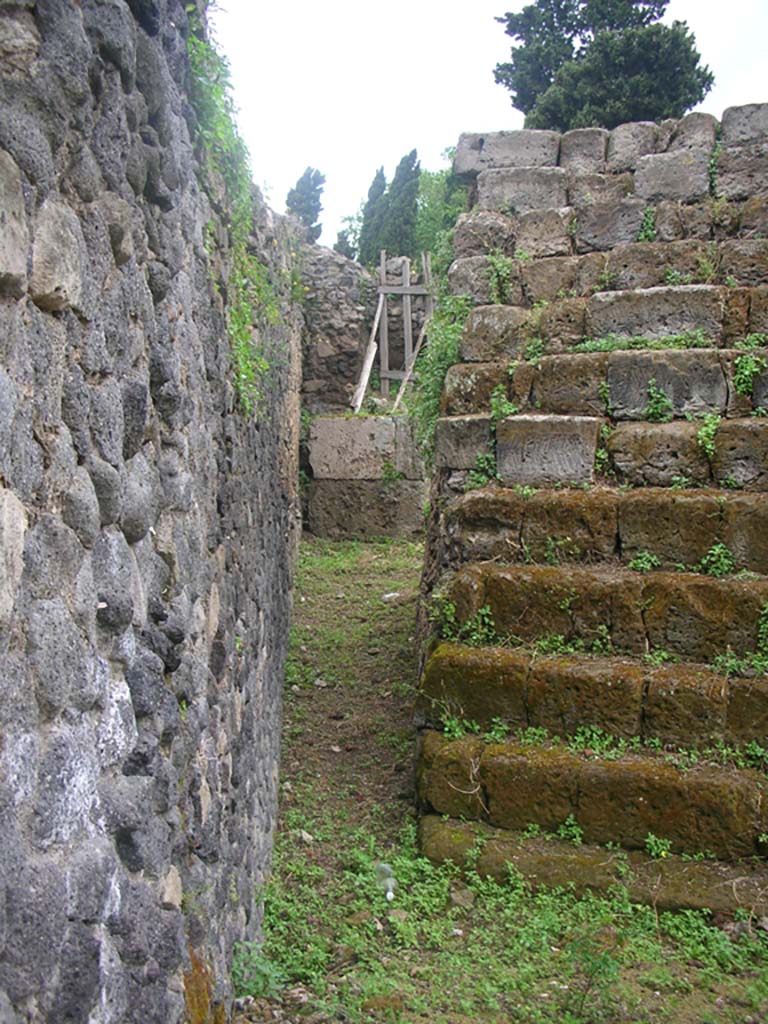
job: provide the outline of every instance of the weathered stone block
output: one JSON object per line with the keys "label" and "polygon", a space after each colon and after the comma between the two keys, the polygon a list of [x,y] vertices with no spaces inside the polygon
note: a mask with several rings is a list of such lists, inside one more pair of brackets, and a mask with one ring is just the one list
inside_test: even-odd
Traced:
{"label": "weathered stone block", "polygon": [[762,140],[768,135],[768,103],[761,103],[736,106],[726,109],[722,118],[722,137],[723,145],[729,147]]}
{"label": "weathered stone block", "polygon": [[531,404],[541,413],[580,416],[601,416],[605,414],[605,403],[600,393],[600,385],[605,382],[609,356],[605,353],[587,353],[556,356],[546,356],[540,359],[533,381]]}
{"label": "weathered stone block", "polygon": [[581,258],[574,256],[564,256],[539,259],[524,263],[521,268],[521,272],[524,294],[530,304],[553,301],[564,296],[576,288]]}
{"label": "weathered stone block", "polygon": [[557,165],[560,142],[560,133],[549,131],[525,130],[515,130],[482,134],[476,133],[465,133],[460,136],[454,160],[454,172],[461,175],[476,174],[489,168],[516,167],[548,167]]}
{"label": "weathered stone block", "polygon": [[31,297],[40,308],[51,311],[72,307],[77,308],[83,289],[84,259],[85,245],[79,221],[74,211],[56,199],[49,199],[43,205],[35,218],[32,270],[29,286]]}
{"label": "weathered stone block", "polygon": [[587,315],[587,331],[594,338],[609,336],[662,338],[687,332],[701,331],[716,343],[722,336],[724,314],[725,288],[707,285],[689,285],[677,287],[660,287],[632,292],[628,291],[598,293],[589,300]]}
{"label": "weathered stone block", "polygon": [[641,156],[655,152],[658,129],[654,122],[633,122],[617,126],[610,134],[607,151],[607,164],[610,171],[614,172],[634,170]]}
{"label": "weathered stone block", "polygon": [[630,561],[641,552],[648,552],[657,557],[664,566],[697,563],[721,537],[722,525],[720,504],[712,493],[651,488],[645,487],[630,491],[623,495],[618,505],[618,528],[623,559]]}
{"label": "weathered stone block", "polygon": [[598,128],[574,129],[564,133],[561,139],[559,162],[560,166],[576,172],[602,172],[605,167],[608,143],[610,134],[607,130]]}
{"label": "weathered stone block", "polygon": [[[665,200],[658,203],[655,208],[655,242],[668,243],[692,237],[700,237],[697,229],[691,229],[687,222],[686,215],[692,212],[697,224],[700,211],[702,207],[698,205],[685,206],[675,202]],[[709,227],[704,237],[709,238]]]}
{"label": "weathered stone block", "polygon": [[734,278],[739,285],[762,285],[768,278],[768,240],[760,239],[734,239],[723,242],[720,247],[720,272],[723,279]]}
{"label": "weathered stone block", "polygon": [[607,440],[607,448],[612,465],[620,481],[637,486],[670,486],[677,478],[690,480],[693,485],[702,485],[710,482],[711,478],[709,463],[696,438],[699,424],[678,421],[665,424],[631,423],[619,424]]}
{"label": "weathered stone block", "polygon": [[730,200],[746,200],[752,197],[768,195],[768,142],[764,141],[725,149],[720,155],[717,165],[717,194]]}
{"label": "weathered stone block", "polygon": [[567,174],[563,169],[554,167],[542,168],[517,167],[505,169],[483,171],[478,178],[478,206],[485,209],[509,211],[520,214],[539,209],[561,208],[567,206]]}
{"label": "weathered stone block", "polygon": [[594,458],[601,421],[593,417],[523,415],[503,420],[496,427],[498,471],[504,483],[541,485],[574,482],[591,482],[594,474]]}
{"label": "weathered stone block", "polygon": [[645,206],[644,200],[634,199],[586,204],[576,209],[577,220],[576,224],[575,241],[577,252],[584,253],[595,250],[602,251],[612,249],[617,245],[636,241],[642,225]]}
{"label": "weathered stone block", "polygon": [[[483,801],[479,779],[480,760],[484,749],[484,742],[477,737],[468,737],[448,743],[442,735],[427,732],[422,742],[418,787],[420,798],[428,803],[438,812],[460,817],[476,818],[482,816]],[[471,780],[469,787],[466,780]]]}
{"label": "weathered stone block", "polygon": [[14,493],[0,486],[0,564],[3,570],[0,580],[0,630],[4,631],[9,625],[15,604],[16,592],[22,576],[25,539],[27,528],[27,516],[24,507]]}
{"label": "weathered stone block", "polygon": [[673,271],[684,279],[695,280],[703,259],[709,254],[706,245],[698,241],[674,241],[667,243],[637,243],[618,246],[611,251],[607,259],[607,272],[612,284],[612,290],[626,290],[645,289],[664,285],[669,272]]}
{"label": "weathered stone block", "polygon": [[495,360],[504,357],[513,358],[520,354],[529,339],[527,331],[530,315],[528,310],[513,306],[486,305],[472,310],[466,322],[461,339],[460,352],[462,360],[476,362]]}
{"label": "weathered stone block", "polygon": [[[738,207],[734,204],[728,209],[738,210],[738,215],[734,212],[733,219],[738,221],[738,234],[742,237],[754,237],[763,238],[768,237],[768,196],[757,196],[749,199]],[[732,233],[736,233],[735,229]]]}
{"label": "weathered stone block", "polygon": [[468,213],[460,214],[455,227],[453,237],[453,251],[456,259],[487,254],[494,251],[513,256],[516,246],[513,220],[498,212],[487,210],[474,210]]}
{"label": "weathered stone block", "polygon": [[768,285],[756,287],[751,290],[751,297],[749,313],[749,333],[755,333],[768,334]]}
{"label": "weathered stone block", "polygon": [[764,678],[733,678],[729,679],[729,695],[727,713],[727,734],[730,741],[737,743],[746,743],[753,740],[762,745],[768,732],[768,686]]}
{"label": "weathered stone block", "polygon": [[418,537],[424,531],[424,505],[428,498],[429,488],[427,481],[403,479],[384,480],[340,480],[314,479],[310,486],[308,501],[308,528],[313,535],[335,539],[362,539],[386,536],[393,537]]}
{"label": "weathered stone block", "polygon": [[523,519],[520,533],[523,549],[535,561],[549,564],[584,561],[609,560],[614,557],[617,540],[617,497],[615,491],[595,490],[588,492],[565,489],[561,491],[540,490],[526,499],[523,508]]}
{"label": "weathered stone block", "polygon": [[737,494],[728,495],[728,500],[721,504],[722,525],[721,526],[722,540],[733,554],[737,565],[753,572],[768,575],[768,503],[762,494]]}
{"label": "weathered stone block", "polygon": [[416,710],[417,715],[430,723],[441,723],[449,716],[473,720],[482,726],[489,726],[495,717],[502,718],[505,722],[522,726],[527,725],[526,704],[526,683],[530,660],[529,653],[498,648],[470,648],[462,645],[442,642],[427,660],[421,681]]}
{"label": "weathered stone block", "polygon": [[683,149],[697,150],[711,154],[716,142],[718,122],[714,116],[706,113],[695,112],[685,116],[676,123],[667,147],[668,151],[675,151]]}
{"label": "weathered stone block", "polygon": [[709,151],[683,149],[678,151],[644,156],[639,159],[635,176],[635,192],[638,197],[650,202],[657,202],[665,199],[688,203],[704,199],[709,193]]}
{"label": "weathered stone block", "polygon": [[572,250],[572,242],[570,233],[573,211],[568,207],[560,209],[535,210],[521,215],[516,222],[516,238],[518,251],[535,258],[569,255]]}
{"label": "weathered stone block", "polygon": [[310,462],[316,479],[381,479],[383,464],[387,461],[394,465],[394,423],[390,418],[372,417],[353,418],[333,417],[317,417],[312,422],[310,434]]}
{"label": "weathered stone block", "polygon": [[681,417],[706,413],[724,413],[728,398],[728,385],[718,350],[670,350],[663,351],[613,352],[610,356],[607,367],[607,378],[612,416],[616,419],[648,419],[651,382],[669,398],[668,417]]}
{"label": "weathered stone block", "polygon": [[492,392],[500,385],[507,394],[509,379],[509,362],[487,363],[459,363],[449,368],[445,379],[441,402],[441,412],[447,416],[461,415],[489,410]]}
{"label": "weathered stone block", "polygon": [[532,329],[535,335],[547,340],[549,351],[563,351],[583,339],[586,327],[587,300],[583,298],[569,298],[554,303],[538,311],[532,313]]}
{"label": "weathered stone block", "polygon": [[536,658],[532,662],[527,684],[526,700],[530,725],[548,729],[554,735],[571,735],[587,721],[615,736],[631,737],[639,734],[644,684],[644,671],[637,663],[616,658],[595,660],[571,658],[545,659]]}
{"label": "weathered stone block", "polygon": [[[476,303],[482,305],[492,303],[491,267],[487,256],[472,256],[458,259],[452,263],[448,273],[449,286],[453,294],[469,296]],[[505,299],[508,304],[517,306],[524,303],[519,264],[515,261],[512,265],[509,276],[505,283]]]}
{"label": "weathered stone block", "polygon": [[768,421],[759,419],[724,420],[717,432],[715,442],[715,455],[712,461],[712,470],[715,480],[748,490],[763,491],[768,490]]}
{"label": "weathered stone block", "polygon": [[524,516],[525,499],[515,491],[495,487],[470,491],[451,502],[444,514],[444,529],[447,540],[449,562],[453,565],[466,562],[498,559],[506,561],[517,560],[522,554],[522,547],[519,539]]}
{"label": "weathered stone block", "polygon": [[27,254],[29,245],[29,233],[26,219],[20,172],[16,164],[7,152],[0,150],[0,221],[2,228],[0,235],[0,294],[17,298],[24,294],[26,287]]}
{"label": "weathered stone block", "polygon": [[435,465],[439,468],[462,469],[471,469],[475,467],[477,455],[488,452],[490,437],[490,419],[489,415],[476,414],[458,417],[442,418],[437,421],[435,440]]}
{"label": "weathered stone block", "polygon": [[656,737],[664,744],[680,747],[702,746],[725,739],[728,686],[726,679],[701,666],[682,664],[656,670],[648,674],[646,695],[643,708],[644,720],[644,737]]}
{"label": "weathered stone block", "polygon": [[568,194],[569,205],[579,207],[597,203],[617,202],[633,196],[635,191],[633,175],[629,173],[619,174],[602,174],[594,172],[578,172],[569,171]]}

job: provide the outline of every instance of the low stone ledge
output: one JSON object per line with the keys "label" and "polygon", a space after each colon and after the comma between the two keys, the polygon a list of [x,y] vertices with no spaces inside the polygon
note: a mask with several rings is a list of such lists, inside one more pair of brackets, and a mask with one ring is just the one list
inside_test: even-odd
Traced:
{"label": "low stone ledge", "polygon": [[591,482],[594,476],[594,461],[601,420],[588,417],[565,416],[522,415],[500,421],[496,429],[498,471],[503,483],[541,485],[572,482],[576,483]]}

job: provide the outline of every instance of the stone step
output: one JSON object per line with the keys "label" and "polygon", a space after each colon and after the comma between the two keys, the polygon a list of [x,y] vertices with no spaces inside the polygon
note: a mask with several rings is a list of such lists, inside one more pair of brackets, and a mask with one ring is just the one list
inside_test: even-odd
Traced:
{"label": "stone step", "polygon": [[585,416],[608,416],[614,420],[645,420],[653,417],[667,419],[716,414],[726,416],[748,416],[760,408],[768,413],[768,347],[750,352],[731,349],[674,349],[579,353],[542,356],[531,361],[456,364],[449,369],[444,385],[442,411],[447,416],[489,412],[493,396],[503,394],[520,412]]}
{"label": "stone step", "polygon": [[573,889],[578,896],[591,891],[616,891],[617,887],[625,887],[632,902],[652,905],[659,910],[692,909],[727,915],[742,911],[759,918],[768,914],[768,867],[753,858],[731,864],[710,860],[692,861],[672,854],[657,859],[640,852],[608,850],[603,846],[573,843],[550,836],[535,836],[499,829],[477,822],[465,822],[434,815],[424,815],[419,822],[419,843],[422,854],[435,864],[451,863],[505,883],[508,879],[510,865],[536,890],[543,888]]}
{"label": "stone step", "polygon": [[539,353],[553,354],[595,345],[595,338],[614,347],[632,348],[646,347],[642,339],[647,339],[654,347],[683,348],[739,347],[734,343],[748,335],[763,336],[768,328],[768,291],[763,309],[752,298],[753,289],[731,289],[713,285],[684,285],[627,291],[599,292],[588,298],[566,298],[532,310],[512,305],[480,305],[470,312],[460,341],[460,362],[488,362],[526,358],[535,343]]}
{"label": "stone step", "polygon": [[439,733],[426,731],[422,737],[418,768],[418,795],[423,806],[432,812],[470,820],[479,820],[499,829],[524,830],[532,825],[552,834],[571,824],[574,835],[589,843],[615,843],[627,849],[644,850],[650,835],[670,844],[670,852],[689,855],[706,854],[725,861],[757,856],[766,851],[765,835],[768,830],[768,776],[756,770],[697,763],[684,771],[665,761],[664,757],[629,753],[613,758],[578,752],[559,744],[534,745],[517,742],[487,743],[477,736],[452,740]]}
{"label": "stone step", "polygon": [[[455,260],[448,273],[453,293],[469,295],[476,304],[489,304],[494,285],[503,292],[505,304],[527,307],[568,297],[587,297],[595,293],[682,284],[717,284],[737,288],[755,288],[759,296],[764,297],[768,270],[768,240],[764,237],[740,237],[714,241],[699,237],[672,241],[645,242],[629,241],[608,251],[574,255],[569,221],[566,211],[552,210],[511,218],[481,210],[461,216],[454,233]],[[503,282],[493,270],[498,254],[506,255]],[[768,197],[764,197],[764,228],[768,230]],[[699,216],[707,214],[708,207],[696,209]]]}
{"label": "stone step", "polygon": [[603,649],[637,656],[660,650],[687,660],[709,663],[730,648],[738,658],[757,650],[760,626],[765,633],[768,578],[762,576],[717,578],[686,572],[637,572],[613,567],[525,566],[484,563],[465,566],[453,575],[443,588],[443,599],[452,605],[458,626],[477,619],[480,609],[487,608],[497,637],[525,643],[559,635],[567,642],[580,642],[588,651],[599,643]]}
{"label": "stone step", "polygon": [[636,422],[618,424],[604,440],[608,458],[609,469],[619,483],[634,486],[666,487],[684,481],[690,486],[716,486],[762,492],[768,491],[768,419],[754,418],[739,418],[722,420],[658,423]]}
{"label": "stone step", "polygon": [[720,742],[735,747],[752,742],[763,743],[768,735],[768,676],[728,677],[701,664],[681,663],[656,666],[638,659],[585,655],[543,655],[530,648],[474,647],[443,640],[435,645],[426,661],[415,706],[416,723],[421,727],[443,727],[448,720],[473,722],[482,731],[501,721],[508,729],[545,729],[551,736],[571,736],[581,729],[595,727],[614,737],[656,742],[665,747],[704,748]]}
{"label": "stone step", "polygon": [[734,491],[682,490],[671,488],[646,488],[623,490],[617,488],[518,490],[493,486],[471,491],[448,503],[442,517],[443,567],[455,568],[462,563],[482,561],[527,562],[551,564],[609,561],[631,562],[639,556],[651,555],[659,568],[699,565],[715,545],[724,545],[731,554],[736,571],[744,570],[768,575],[768,500],[762,495]]}

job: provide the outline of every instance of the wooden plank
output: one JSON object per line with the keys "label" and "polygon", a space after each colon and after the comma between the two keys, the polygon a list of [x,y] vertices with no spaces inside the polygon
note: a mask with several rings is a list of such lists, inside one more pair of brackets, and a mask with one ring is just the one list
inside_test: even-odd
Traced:
{"label": "wooden plank", "polygon": [[431,253],[427,252],[422,254],[422,263],[424,270],[424,282],[427,293],[426,308],[426,316],[427,320],[433,315],[435,303],[434,302],[433,285],[431,261]]}
{"label": "wooden plank", "polygon": [[380,282],[380,297],[384,296],[384,303],[381,320],[380,345],[379,355],[381,390],[382,397],[389,397],[389,381],[386,375],[389,369],[389,349],[388,320],[386,300],[386,251],[381,249],[380,256],[379,274]]}
{"label": "wooden plank", "polygon": [[[406,370],[412,358],[413,346],[412,307],[412,300],[409,292],[404,290],[402,304],[403,314],[404,359],[403,368]],[[406,258],[403,263],[402,280],[403,287],[406,289],[410,288],[411,282],[410,276],[411,272],[410,259]]]}
{"label": "wooden plank", "polygon": [[358,385],[353,397],[352,403],[354,412],[358,413],[364,399],[377,350],[376,334],[385,304],[385,296],[380,295],[368,345]]}
{"label": "wooden plank", "polygon": [[399,295],[426,296],[430,294],[426,287],[419,285],[400,286],[396,285],[379,286],[378,291],[383,292],[389,295]]}
{"label": "wooden plank", "polygon": [[407,386],[411,378],[419,354],[427,334],[427,329],[429,322],[429,318],[426,318],[422,326],[412,358],[406,369],[400,388],[392,408],[393,415],[397,411]]}

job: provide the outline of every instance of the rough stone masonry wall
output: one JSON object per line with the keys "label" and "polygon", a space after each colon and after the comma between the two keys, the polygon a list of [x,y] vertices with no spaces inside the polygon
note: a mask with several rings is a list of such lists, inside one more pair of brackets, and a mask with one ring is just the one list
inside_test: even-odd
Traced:
{"label": "rough stone masonry wall", "polygon": [[[223,313],[227,264],[227,210],[209,201],[198,183],[185,41],[187,18],[181,0],[20,0],[0,8],[0,824],[0,1021],[165,1024],[227,1019],[231,945],[259,930],[254,891],[268,860],[275,809],[281,674],[290,602],[290,552],[295,524],[299,319],[284,300],[282,324],[259,332],[271,368],[258,414],[248,419],[236,409]],[[290,242],[284,224],[256,200],[253,249],[263,255],[277,284],[289,278]],[[215,289],[205,239],[216,238]]]}

